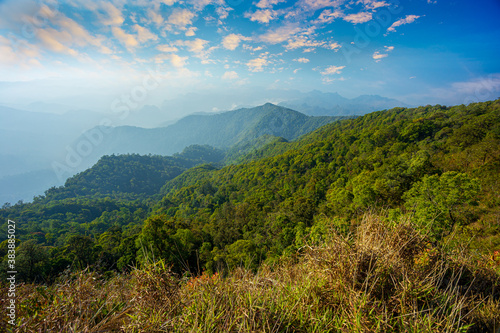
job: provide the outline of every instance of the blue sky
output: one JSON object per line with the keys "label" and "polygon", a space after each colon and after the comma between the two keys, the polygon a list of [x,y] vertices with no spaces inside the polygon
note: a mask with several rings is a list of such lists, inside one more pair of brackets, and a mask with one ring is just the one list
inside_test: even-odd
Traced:
{"label": "blue sky", "polygon": [[90,1],[86,0],[50,1],[2,0],[0,4],[0,100],[9,105],[37,101],[70,103],[71,98],[106,101],[107,96],[148,91],[149,104],[160,104],[162,99],[197,91],[222,91],[235,88],[260,87],[264,89],[295,89],[307,92],[314,89],[353,97],[363,94],[375,94],[398,99],[410,104],[458,104],[500,98],[500,0],[487,0],[479,2],[432,0],[395,1],[389,0],[304,0],[292,1],[270,0],[180,0]]}

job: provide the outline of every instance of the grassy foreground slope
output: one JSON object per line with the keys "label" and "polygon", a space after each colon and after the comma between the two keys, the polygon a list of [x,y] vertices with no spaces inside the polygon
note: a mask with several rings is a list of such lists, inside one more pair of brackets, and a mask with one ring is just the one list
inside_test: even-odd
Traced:
{"label": "grassy foreground slope", "polygon": [[413,227],[411,220],[390,221],[373,215],[366,215],[352,234],[344,236],[332,229],[322,246],[305,246],[301,255],[289,257],[273,267],[264,264],[256,273],[240,267],[227,275],[205,273],[199,276],[182,278],[171,271],[163,261],[148,263],[128,274],[105,278],[88,270],[61,277],[57,284],[47,287],[26,284],[18,287],[19,307],[17,332],[264,332],[493,332],[500,328],[500,312],[499,271],[491,262],[477,262],[478,258],[458,249],[447,251],[433,245]]}

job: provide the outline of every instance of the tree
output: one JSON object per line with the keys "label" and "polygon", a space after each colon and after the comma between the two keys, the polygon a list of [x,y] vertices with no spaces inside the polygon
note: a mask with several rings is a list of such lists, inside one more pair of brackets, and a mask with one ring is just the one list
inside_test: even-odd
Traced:
{"label": "tree", "polygon": [[440,175],[424,176],[422,180],[414,185],[409,191],[404,194],[407,208],[414,211],[416,221],[420,226],[432,236],[438,239],[449,233],[454,225],[458,223],[465,223],[469,222],[470,205],[474,204],[480,189],[479,180],[470,178],[467,174],[453,171]]}
{"label": "tree", "polygon": [[36,282],[34,281],[42,282],[44,274],[43,269],[43,265],[47,257],[46,251],[42,245],[37,244],[36,240],[32,239],[21,243],[17,250],[16,263],[16,267],[20,274],[22,279],[27,282]]}
{"label": "tree", "polygon": [[195,249],[199,246],[198,241],[193,233],[185,222],[173,218],[167,219],[167,215],[158,215],[149,217],[136,241],[136,246],[140,249],[139,258],[143,263],[154,260],[164,259],[167,263],[172,264],[175,271],[181,272],[187,270],[195,269],[196,265],[196,253]]}
{"label": "tree", "polygon": [[73,260],[74,264],[76,264],[77,268],[81,269],[85,268],[90,265],[94,262],[94,243],[93,239],[88,236],[73,235],[68,238],[66,247],[66,251]]}
{"label": "tree", "polygon": [[226,263],[230,269],[240,266],[242,266],[248,269],[257,269],[258,265],[259,257],[256,246],[251,240],[245,240],[241,239],[227,247]]}

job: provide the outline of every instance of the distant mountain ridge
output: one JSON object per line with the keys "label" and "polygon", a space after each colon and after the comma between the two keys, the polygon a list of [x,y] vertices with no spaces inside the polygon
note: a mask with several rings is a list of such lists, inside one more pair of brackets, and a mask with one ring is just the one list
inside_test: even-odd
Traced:
{"label": "distant mountain ridge", "polygon": [[[62,185],[65,179],[93,165],[103,155],[127,153],[172,155],[193,144],[207,144],[222,149],[234,148],[228,156],[234,163],[244,151],[248,153],[257,146],[266,142],[273,142],[275,137],[292,140],[337,119],[331,117],[358,115],[395,106],[405,106],[402,102],[378,96],[365,95],[349,99],[338,94],[313,91],[306,93],[294,90],[250,90],[238,103],[234,102],[236,94],[229,90],[225,96],[188,95],[167,103],[160,108],[146,105],[130,114],[125,121],[111,117],[114,126],[111,134],[106,134],[103,141],[92,147],[92,152],[82,158],[82,163],[65,173],[63,178],[54,172],[51,162],[64,163],[68,153],[67,149],[72,146],[75,151],[77,143],[85,142],[85,135],[79,136],[83,131],[92,132],[97,124],[110,115],[78,109],[60,114],[32,112],[0,105],[0,136],[5,144],[0,152],[0,186],[6,190],[0,191],[0,202],[16,202],[20,199],[29,200],[35,195],[39,195],[49,186]],[[40,102],[30,104],[28,109],[45,110],[53,106],[57,109],[58,105]],[[206,107],[193,110],[188,102],[206,99]],[[178,115],[198,111],[176,121],[166,119],[174,113]],[[273,101],[280,105],[266,104],[255,108],[251,104],[266,101]],[[237,105],[250,105],[246,108],[223,112],[214,110],[232,109]],[[222,105],[214,105],[218,100]],[[133,124],[133,126],[121,126],[125,124]]]}
{"label": "distant mountain ridge", "polygon": [[[225,150],[238,144],[240,148],[231,152],[231,158],[235,159],[253,146],[252,142],[262,136],[281,137],[287,140],[291,140],[341,118],[331,117],[311,117],[295,111],[268,103],[258,107],[215,113],[203,113],[187,116],[168,126],[157,128],[144,128],[131,126],[103,127],[90,127],[92,122],[102,116],[97,113],[93,114],[86,120],[80,111],[69,112],[62,115],[32,112],[0,107],[0,114],[3,120],[0,129],[0,135],[8,144],[0,153],[0,186],[4,191],[0,191],[0,202],[16,202],[20,199],[29,200],[49,187],[62,185],[65,179],[92,166],[104,155],[119,154],[147,154],[170,155],[181,152],[186,147],[197,144],[208,145]],[[102,139],[98,136],[96,142],[89,142],[89,137],[97,131],[101,131]],[[84,126],[91,128],[75,139],[75,135],[82,132]],[[84,152],[81,158],[74,155],[76,151]],[[63,169],[54,170],[54,163]],[[152,114],[158,111],[154,108],[150,108]],[[68,164],[68,158],[73,160],[72,165]],[[91,151],[86,155],[89,146]],[[241,150],[242,145],[248,146]]]}
{"label": "distant mountain ridge", "polygon": [[278,104],[278,105],[294,109],[305,114],[313,116],[321,115],[322,116],[334,116],[363,115],[375,111],[397,107],[407,107],[408,105],[398,100],[384,97],[377,95],[362,95],[352,99],[345,98],[337,93],[325,93],[315,90],[300,95],[296,98],[287,100]]}
{"label": "distant mountain ridge", "polygon": [[[269,135],[283,138],[287,140],[293,140],[324,125],[340,119],[340,117],[316,117],[308,116],[296,111],[269,103],[258,107],[241,109],[222,113],[212,114],[191,115],[181,119],[174,124],[166,127],[149,129],[127,126],[115,127],[93,151],[91,156],[87,157],[87,163],[93,164],[100,156],[114,154],[130,154],[128,153],[170,155],[182,151],[185,147],[195,144],[206,144],[219,149],[227,149],[236,144],[240,144],[257,138],[264,135]],[[85,134],[75,142],[80,142],[86,138]]]}

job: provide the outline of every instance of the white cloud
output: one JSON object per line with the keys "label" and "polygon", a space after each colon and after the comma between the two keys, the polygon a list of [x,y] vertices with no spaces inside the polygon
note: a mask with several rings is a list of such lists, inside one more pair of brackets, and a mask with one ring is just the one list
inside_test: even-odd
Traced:
{"label": "white cloud", "polygon": [[33,45],[28,44],[26,41],[19,41],[15,48],[13,47],[12,42],[8,39],[0,35],[0,66],[10,67],[13,65],[19,65],[26,68],[42,66],[37,59],[35,58],[39,56],[39,50]]}
{"label": "white cloud", "polygon": [[293,60],[301,63],[308,63],[310,60],[306,58],[302,57],[302,58],[295,59]]}
{"label": "white cloud", "polygon": [[67,42],[71,40],[71,35],[67,32],[60,32],[51,28],[47,29],[38,29],[37,35],[42,44],[48,49],[53,52],[67,54],[73,56],[77,56],[78,52],[62,43]]}
{"label": "white cloud", "polygon": [[[379,51],[377,51],[373,53],[372,57],[376,62],[380,62],[380,60],[386,57],[388,57],[388,53],[382,53]],[[384,51],[386,52],[390,52],[394,50],[394,46],[384,46]]]}
{"label": "white cloud", "polygon": [[183,45],[187,46],[190,52],[197,54],[202,54],[205,50],[205,44],[206,46],[209,42],[207,40],[199,39],[201,38],[197,38],[194,40],[185,41],[184,40]]}
{"label": "white cloud", "polygon": [[328,24],[332,22],[337,18],[343,17],[344,15],[340,10],[336,10],[333,12],[329,9],[325,9],[318,17],[315,22],[315,23],[320,24]]}
{"label": "white cloud", "polygon": [[264,9],[266,10],[257,10],[256,12],[252,13],[245,13],[245,17],[249,18],[252,21],[256,21],[260,23],[268,23],[272,20],[277,18],[278,15],[276,11],[268,9]]}
{"label": "white cloud", "polygon": [[346,2],[346,0],[299,0],[298,3],[299,7],[303,10],[308,11],[315,11],[323,8],[330,7],[336,8]]}
{"label": "white cloud", "polygon": [[260,40],[270,44],[277,44],[285,41],[289,39],[293,35],[297,33],[301,30],[297,25],[293,24],[289,24],[278,28],[274,30],[270,30],[264,34],[260,36]]}
{"label": "white cloud", "polygon": [[144,43],[148,41],[149,40],[155,40],[155,42],[158,38],[158,36],[154,34],[146,28],[141,26],[137,24],[136,23],[133,27],[133,28],[137,33],[137,39],[139,42],[140,43]]}
{"label": "white cloud", "polygon": [[346,21],[355,24],[364,23],[370,21],[372,18],[372,13],[366,12],[359,12],[361,13],[346,15],[343,19]]}
{"label": "white cloud", "polygon": [[492,74],[487,77],[483,77],[470,80],[471,81],[456,82],[452,84],[452,87],[457,93],[474,97],[478,100],[485,100],[497,98],[500,91],[500,74]]}
{"label": "white cloud", "polygon": [[193,53],[198,58],[202,59],[202,63],[208,63],[208,56],[213,49],[214,48],[207,49],[204,47],[208,45],[209,41],[198,38],[197,38],[193,40],[179,40],[175,42],[175,45],[180,46],[185,46],[187,47],[189,52]]}
{"label": "white cloud", "polygon": [[424,93],[415,93],[407,96],[406,99],[411,99],[416,100],[415,104],[421,104],[422,99],[428,103],[435,103],[452,105],[465,104],[493,100],[500,96],[500,73],[494,73],[487,76],[474,78],[467,81],[461,81],[452,83],[445,87],[438,87],[428,90]]}
{"label": "white cloud", "polygon": [[[35,24],[37,20],[40,20],[35,27],[39,28],[35,31],[41,45],[50,51],[60,53],[68,54],[74,56],[80,53],[74,47],[81,47],[92,46],[96,47],[99,52],[106,54],[110,54],[113,52],[104,44],[106,37],[99,35],[93,36],[86,28],[55,9],[51,8],[44,4],[39,10],[39,18],[34,17],[30,18],[25,17],[24,19]],[[121,21],[114,18],[111,23]],[[112,6],[120,14],[122,13],[116,7]],[[120,16],[111,10],[113,16]],[[42,18],[48,20],[45,22],[41,21]],[[78,59],[83,61],[83,58]]]}
{"label": "white cloud", "polygon": [[112,4],[109,2],[104,2],[104,1],[100,3],[100,4],[103,10],[105,11],[106,15],[101,17],[101,23],[104,25],[120,26],[124,21],[124,18],[121,11]]}
{"label": "white cloud", "polygon": [[395,28],[402,25],[412,23],[421,16],[413,15],[407,15],[406,17],[395,22],[386,30],[388,31],[392,31],[392,32],[396,31]]}
{"label": "white cloud", "polygon": [[177,68],[182,68],[185,64],[188,57],[183,57],[179,56],[176,54],[169,54],[164,56],[168,59],[169,59],[172,65]]}
{"label": "white cloud", "polygon": [[168,53],[173,52],[177,52],[178,50],[178,48],[168,45],[159,45],[155,48],[158,50],[162,52]]}
{"label": "white cloud", "polygon": [[239,34],[231,34],[224,37],[222,43],[224,48],[228,49],[229,50],[235,50],[239,45],[241,41],[250,41],[251,39],[250,37],[246,37]]}
{"label": "white cloud", "polygon": [[322,80],[323,83],[326,84],[333,83],[331,82],[338,81],[345,81],[345,78],[344,77],[336,78],[327,77],[323,77]]}
{"label": "white cloud", "polygon": [[187,9],[174,9],[174,10],[168,19],[168,23],[176,26],[180,29],[185,30],[187,25],[191,25],[192,21],[195,16],[195,14],[189,10]]}
{"label": "white cloud", "polygon": [[281,2],[285,2],[287,0],[261,0],[255,5],[259,8],[263,9],[267,8],[271,8],[275,5]]}
{"label": "white cloud", "polygon": [[342,45],[336,42],[332,42],[328,44],[325,47],[329,49],[334,50],[336,53],[342,46]]}
{"label": "white cloud", "polygon": [[376,51],[372,56],[372,58],[378,62],[379,61],[381,61],[379,60],[388,56],[388,54],[382,54],[378,51]]}
{"label": "white cloud", "polygon": [[125,31],[118,27],[113,27],[112,30],[113,35],[123,44],[124,44],[126,48],[130,50],[138,46],[138,42],[136,38],[132,35],[125,32]]}
{"label": "white cloud", "polygon": [[306,36],[299,36],[294,39],[292,39],[288,40],[288,44],[285,47],[286,49],[291,50],[303,47],[313,48],[321,46],[325,44],[326,43],[322,41],[320,42],[308,39]]}
{"label": "white cloud", "polygon": [[342,72],[340,71],[346,67],[344,66],[333,66],[333,65],[328,67],[322,72],[320,73],[323,75],[328,75],[339,74]]}
{"label": "white cloud", "polygon": [[88,45],[92,45],[98,48],[101,53],[109,54],[113,52],[107,47],[103,45],[103,41],[106,39],[102,36],[94,37],[83,27],[75,21],[60,14],[56,22],[62,29],[63,32],[68,32],[71,36],[71,40],[67,41],[78,46],[83,47]]}
{"label": "white cloud", "polygon": [[263,67],[267,65],[269,63],[267,59],[263,56],[250,60],[246,65],[248,66],[249,71],[255,72],[259,72],[263,71]]}
{"label": "white cloud", "polygon": [[151,22],[155,23],[157,27],[159,27],[164,23],[164,19],[162,15],[158,13],[154,10],[153,9],[149,9],[147,13],[148,16],[151,21]]}
{"label": "white cloud", "polygon": [[223,20],[227,18],[229,14],[230,11],[234,9],[233,8],[222,6],[216,8],[216,12],[219,16],[219,20]]}
{"label": "white cloud", "polygon": [[243,47],[245,50],[249,50],[253,52],[254,52],[258,51],[263,50],[263,46],[253,47],[249,45],[244,44]]}
{"label": "white cloud", "polygon": [[239,78],[238,74],[234,71],[227,71],[222,75],[222,79],[227,80],[232,80],[237,79]]}
{"label": "white cloud", "polygon": [[198,29],[195,27],[191,27],[185,32],[185,36],[190,37],[195,36],[195,31]]}
{"label": "white cloud", "polygon": [[221,1],[205,0],[188,0],[189,3],[193,6],[196,11],[201,11],[208,5],[212,3],[216,3]]}
{"label": "white cloud", "polygon": [[369,0],[360,0],[356,3],[361,4],[359,3],[363,4],[366,9],[370,10],[374,10],[378,8],[387,7],[391,5],[385,1]]}

